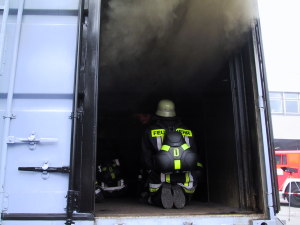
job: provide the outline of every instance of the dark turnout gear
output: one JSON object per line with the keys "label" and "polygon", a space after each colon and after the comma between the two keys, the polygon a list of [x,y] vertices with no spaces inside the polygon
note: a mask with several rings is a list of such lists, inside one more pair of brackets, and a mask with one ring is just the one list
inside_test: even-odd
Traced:
{"label": "dark turnout gear", "polygon": [[[181,194],[180,190],[183,191],[187,195],[192,194],[195,190],[199,174],[198,168],[202,165],[198,161],[197,150],[194,141],[193,133],[176,117],[168,117],[154,116],[151,125],[145,131],[142,143],[142,164],[145,170],[149,172],[148,179],[150,196],[152,196],[157,205],[157,199],[163,198],[164,201],[159,203],[165,208],[164,204],[168,206],[169,200],[165,199],[161,195],[164,193],[169,193],[169,190],[164,189],[171,187],[171,191],[174,198],[174,206],[177,208],[182,208],[185,204],[185,199]],[[170,184],[171,186],[166,185],[164,184]],[[175,192],[177,197],[174,196]],[[178,200],[179,196],[181,200]]]}
{"label": "dark turnout gear", "polygon": [[105,197],[110,197],[119,196],[123,194],[126,188],[125,182],[122,176],[120,164],[118,158],[113,160],[101,163],[102,164],[98,166],[97,178],[96,187],[95,195],[96,193],[96,200],[102,201],[101,200]]}
{"label": "dark turnout gear", "polygon": [[189,151],[194,153],[198,153],[197,152],[195,145],[192,131],[187,128],[177,117],[172,117],[168,118],[155,116],[152,120],[152,124],[146,129],[143,137],[142,146],[142,164],[146,170],[154,170],[154,166],[155,160],[154,156],[160,151],[163,145],[163,141],[166,133],[168,131],[174,130],[181,133],[183,138],[185,142],[189,147]]}
{"label": "dark turnout gear", "polygon": [[191,151],[190,147],[185,141],[182,135],[179,131],[167,131],[161,148],[155,156],[154,164],[156,169],[164,173],[174,172],[179,171],[190,171],[196,168],[197,164],[197,154]]}

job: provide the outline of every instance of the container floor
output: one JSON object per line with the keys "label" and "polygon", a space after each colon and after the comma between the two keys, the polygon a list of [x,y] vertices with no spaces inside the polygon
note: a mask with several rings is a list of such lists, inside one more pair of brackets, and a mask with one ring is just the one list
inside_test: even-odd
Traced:
{"label": "container floor", "polygon": [[196,215],[229,214],[252,214],[254,211],[249,211],[241,210],[238,208],[234,208],[218,204],[210,203],[205,203],[194,200],[188,205],[182,209],[164,209],[157,206],[147,205],[149,204],[138,202],[138,199],[123,198],[121,199],[106,199],[102,202],[96,204],[95,215],[97,217],[116,217],[145,216],[165,216]]}

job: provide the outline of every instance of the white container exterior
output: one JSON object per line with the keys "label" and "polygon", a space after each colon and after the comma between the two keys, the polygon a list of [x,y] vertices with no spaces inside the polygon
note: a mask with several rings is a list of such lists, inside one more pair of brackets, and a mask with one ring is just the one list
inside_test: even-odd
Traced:
{"label": "white container exterior", "polygon": [[[40,172],[18,171],[18,167],[40,167],[44,166],[55,167],[70,166],[70,155],[71,131],[72,121],[70,117],[73,105],[77,34],[77,16],[73,14],[68,15],[40,13],[34,14],[22,14],[26,10],[44,10],[40,12],[51,10],[61,10],[65,12],[78,10],[78,0],[53,1],[15,0],[9,2],[9,14],[4,32],[4,45],[1,65],[0,86],[0,137],[1,181],[0,204],[2,213],[65,213],[69,176],[65,173],[50,173],[44,174]],[[19,141],[33,137],[41,141],[34,144]],[[28,222],[15,221],[1,221],[5,224],[29,224]],[[63,224],[47,221],[41,223],[30,220],[30,224]],[[16,10],[19,16],[12,12]]]}

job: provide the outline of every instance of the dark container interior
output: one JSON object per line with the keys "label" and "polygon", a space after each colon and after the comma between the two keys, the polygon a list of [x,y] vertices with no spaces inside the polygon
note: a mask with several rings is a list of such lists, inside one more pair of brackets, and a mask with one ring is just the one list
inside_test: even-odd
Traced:
{"label": "dark container interior", "polygon": [[[88,211],[95,206],[91,204],[92,195],[91,188],[94,181],[86,178],[96,171],[96,166],[107,160],[116,158],[120,160],[123,176],[128,189],[121,196],[105,198],[103,202],[95,204],[96,216],[116,216],[141,215],[142,211],[149,215],[174,215],[173,211],[163,211],[159,208],[140,203],[137,194],[139,168],[139,158],[141,147],[141,137],[150,115],[154,115],[159,99],[172,99],[176,105],[176,113],[193,132],[205,173],[198,185],[192,203],[185,208],[183,213],[197,214],[255,212],[265,212],[265,201],[263,181],[261,124],[258,103],[257,74],[260,70],[257,60],[258,55],[255,29],[248,24],[247,28],[233,39],[221,36],[210,42],[210,38],[222,33],[222,26],[215,29],[217,34],[197,31],[195,36],[183,36],[189,51],[182,44],[177,47],[175,38],[178,30],[173,30],[161,40],[157,38],[151,38],[138,54],[126,55],[126,50],[130,50],[126,44],[126,35],[112,36],[109,32],[110,24],[109,1],[102,1],[100,39],[97,35],[100,27],[94,26],[83,30],[83,52],[82,57],[88,70],[79,80],[79,91],[86,95],[79,95],[78,109],[84,109],[85,114],[81,122],[83,126],[77,126],[77,135],[81,135],[81,145],[86,149],[75,155],[75,165],[81,165],[77,170],[86,180],[75,179],[74,187],[81,190],[80,201],[81,211]],[[93,23],[97,17],[97,8],[89,11],[89,23]],[[110,53],[118,49],[120,57],[112,61]],[[179,8],[176,12],[180,18],[185,16],[185,8]],[[94,43],[99,38],[100,55],[96,54]],[[185,26],[181,20],[175,20],[174,27]],[[116,40],[123,42],[125,49],[119,48]],[[222,23],[215,20],[208,23],[210,25]],[[97,78],[91,76],[92,72],[97,73]],[[97,111],[97,119],[93,118]],[[93,161],[96,155],[95,166]],[[147,38],[142,35],[140,39]],[[93,96],[97,92],[97,97]]]}

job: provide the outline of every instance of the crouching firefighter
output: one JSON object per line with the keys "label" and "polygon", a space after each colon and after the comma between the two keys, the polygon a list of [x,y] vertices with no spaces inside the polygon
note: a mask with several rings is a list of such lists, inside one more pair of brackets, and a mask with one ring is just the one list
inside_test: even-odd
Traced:
{"label": "crouching firefighter", "polygon": [[143,192],[142,196],[147,199],[147,203],[161,206],[167,209],[174,207],[177,208],[183,208],[190,201],[192,196],[195,191],[200,174],[201,174],[202,166],[198,159],[197,150],[194,141],[193,133],[184,125],[176,115],[175,110],[175,106],[173,102],[169,100],[161,100],[158,104],[157,111],[150,124],[145,131],[142,142],[142,153],[141,157],[144,170],[147,171],[147,193]]}

